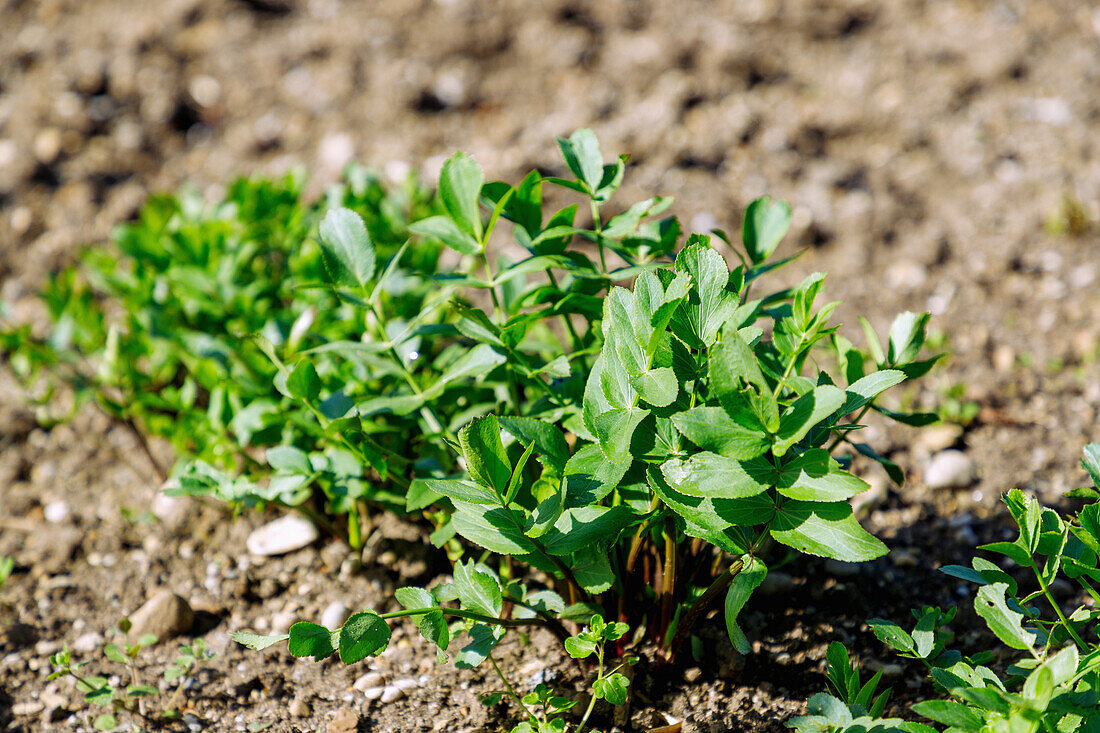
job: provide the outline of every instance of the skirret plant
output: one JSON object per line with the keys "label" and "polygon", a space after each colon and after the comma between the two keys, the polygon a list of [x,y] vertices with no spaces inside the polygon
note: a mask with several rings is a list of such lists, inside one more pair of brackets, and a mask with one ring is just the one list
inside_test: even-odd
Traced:
{"label": "skirret plant", "polygon": [[[939,695],[910,706],[916,714],[951,731],[982,733],[1094,733],[1100,730],[1100,613],[1097,607],[1100,577],[1100,485],[1100,443],[1087,446],[1083,463],[1094,485],[1071,493],[1095,501],[1067,518],[1015,489],[1003,497],[1019,534],[1013,542],[994,542],[979,548],[1000,558],[1000,564],[975,556],[971,566],[946,566],[942,572],[977,585],[973,607],[999,644],[967,656],[948,647],[954,636],[947,628],[956,612],[927,607],[913,613],[916,624],[911,632],[888,620],[876,619],[867,622],[877,637],[903,657],[919,661],[927,669]],[[810,715],[791,720],[791,726],[804,733],[880,730],[931,733],[937,729],[925,723],[881,718],[884,706],[872,702],[857,684],[836,687],[837,695],[819,694],[809,700]],[[1065,605],[1052,590],[1056,582],[1078,585],[1078,601]],[[848,664],[845,654],[830,650],[830,681]]]}
{"label": "skirret plant", "polygon": [[[280,363],[279,387],[320,414],[328,436],[386,478],[407,484],[406,505],[434,523],[433,541],[480,562],[455,565],[454,584],[399,593],[405,611],[360,613],[339,630],[297,624],[286,637],[237,636],[256,648],[286,640],[293,655],[339,657],[349,663],[385,648],[389,618],[415,615],[425,636],[438,645],[451,617],[460,618],[470,640],[454,661],[471,666],[484,660],[509,626],[544,626],[565,639],[564,623],[610,617],[657,643],[671,659],[715,601],[725,595],[724,616],[734,646],[749,650],[737,616],[772,565],[805,554],[861,563],[883,555],[887,548],[858,524],[848,500],[868,487],[848,469],[856,453],[880,462],[900,482],[898,467],[854,435],[870,411],[917,426],[937,418],[895,412],[878,402],[883,391],[928,372],[937,358],[921,358],[928,316],[904,313],[894,321],[884,345],[864,321],[870,354],[855,348],[829,320],[838,303],[818,304],[825,276],[813,273],[796,286],[761,292],[764,277],[795,258],[771,259],[790,223],[790,206],[764,197],[749,204],[738,249],[722,231],[692,236],[678,248],[678,224],[648,220],[665,203],[650,199],[608,219],[601,209],[622,178],[623,159],[605,165],[592,133],[582,130],[560,143],[572,180],[529,174],[518,186],[483,182],[481,169],[461,153],[445,163],[439,184],[444,213],[410,226],[413,232],[465,255],[457,274],[437,277],[450,299],[402,330],[389,328],[377,303],[387,292],[393,259],[382,268],[366,231],[353,214],[338,209],[328,213],[319,230],[338,297],[361,308],[377,333],[371,347],[401,373],[391,392],[347,405],[345,413],[327,418],[320,406],[363,387],[323,376],[308,354],[295,364]],[[541,210],[543,184],[563,186],[587,198],[592,219],[576,223],[576,205],[545,218]],[[416,415],[421,429],[398,462],[380,443],[386,423],[401,415]],[[528,256],[493,264],[485,248],[504,220]],[[437,417],[444,396],[456,387],[468,410],[448,423]],[[224,493],[227,486],[197,470],[183,481],[184,490]],[[304,478],[317,468],[313,456],[301,455],[295,471]],[[715,244],[727,249],[738,263],[732,270]],[[333,346],[350,359],[359,347]]]}

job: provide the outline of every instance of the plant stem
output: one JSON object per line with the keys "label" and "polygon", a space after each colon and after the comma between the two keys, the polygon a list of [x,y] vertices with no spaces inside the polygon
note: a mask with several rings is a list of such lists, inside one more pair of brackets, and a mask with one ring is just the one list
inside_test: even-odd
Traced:
{"label": "plant stem", "polygon": [[[828,446],[827,451],[831,454],[840,444],[846,440],[846,433],[842,433],[837,435],[834,441]],[[869,402],[850,423],[853,424],[858,424],[859,422],[871,408],[871,404]]]}
{"label": "plant stem", "polygon": [[1039,570],[1033,563],[1032,568],[1034,574],[1045,596],[1061,622],[1080,650],[1087,651],[1087,648],[1084,642],[1065,616],[1060,606],[1055,600],[1050,592],[1048,585]]}
{"label": "plant stem", "polygon": [[502,672],[492,654],[488,654],[488,658],[495,672],[505,686],[508,694],[523,710],[526,715],[531,719],[537,722],[539,720],[524,703],[521,698],[516,692],[511,684]]}
{"label": "plant stem", "polygon": [[[597,697],[593,693],[586,710],[577,728],[576,733],[583,733],[584,728],[590,716],[594,709]],[[598,667],[597,680],[603,678],[604,664],[604,649],[603,644],[601,641],[597,648],[597,657]]]}
{"label": "plant stem", "polygon": [[508,628],[528,626],[549,626],[544,618],[516,619],[507,619],[485,615],[472,611],[442,607],[428,607],[430,608],[408,609],[378,615],[381,619],[387,620],[417,615],[424,615],[436,611],[440,611],[446,616],[462,618],[488,624],[492,624]]}
{"label": "plant stem", "polygon": [[137,441],[142,451],[145,455],[162,483],[168,480],[168,473],[161,465],[153,453],[147,440],[134,421],[133,418],[129,416],[121,420],[121,423],[129,429]]}
{"label": "plant stem", "polygon": [[595,233],[602,276],[607,277],[607,270],[605,258],[605,251],[604,238],[601,232],[602,228],[600,221],[599,208],[597,202],[593,199],[591,202],[591,209],[593,221],[593,229]]}
{"label": "plant stem", "polygon": [[[694,626],[718,596],[725,591],[735,578],[744,568],[744,561],[738,557],[724,573],[715,579],[700,598],[693,604],[682,618],[676,629],[675,633],[665,652],[665,660],[670,661],[675,658],[678,651]],[[765,529],[753,542],[746,554],[754,556],[763,551],[769,542],[770,538]]]}

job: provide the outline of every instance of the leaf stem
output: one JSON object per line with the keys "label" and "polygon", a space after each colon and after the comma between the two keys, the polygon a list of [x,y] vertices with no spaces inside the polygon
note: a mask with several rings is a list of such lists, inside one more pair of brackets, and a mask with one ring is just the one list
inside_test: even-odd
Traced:
{"label": "leaf stem", "polygon": [[501,671],[494,657],[489,653],[488,658],[495,672],[505,686],[508,694],[523,710],[526,715],[534,721],[539,722],[539,718],[526,706],[509,681]]}
{"label": "leaf stem", "polygon": [[[577,728],[576,733],[582,733],[592,712],[593,712],[597,698],[593,691],[586,710]],[[597,680],[602,679],[604,672],[604,645],[602,640],[596,648],[598,665],[597,674]]]}
{"label": "leaf stem", "polygon": [[1055,600],[1050,592],[1049,587],[1039,570],[1033,562],[1031,567],[1036,578],[1046,598],[1058,617],[1060,621],[1076,644],[1083,651],[1088,651],[1084,642],[1070,623],[1064,614],[1060,606]]}

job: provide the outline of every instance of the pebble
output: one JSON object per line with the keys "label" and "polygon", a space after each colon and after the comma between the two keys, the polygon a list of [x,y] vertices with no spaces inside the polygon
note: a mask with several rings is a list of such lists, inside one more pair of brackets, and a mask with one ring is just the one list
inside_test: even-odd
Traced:
{"label": "pebble", "polygon": [[161,486],[153,500],[151,508],[152,513],[166,526],[172,529],[178,529],[187,521],[190,511],[191,503],[186,497],[178,496],[169,496],[164,493],[167,489],[178,488],[178,481],[171,479]]}
{"label": "pebble", "polygon": [[154,595],[142,606],[129,617],[132,625],[129,635],[132,640],[146,634],[154,634],[161,641],[175,637],[189,630],[194,621],[194,613],[187,601],[170,590],[162,590]]}
{"label": "pebble", "polygon": [[336,601],[329,604],[324,610],[321,615],[321,624],[329,629],[336,629],[341,627],[350,615],[350,608],[344,603],[340,601]]}
{"label": "pebble", "polygon": [[62,136],[60,131],[55,128],[47,128],[40,131],[36,136],[33,142],[33,151],[36,159],[41,163],[47,165],[52,164],[57,158],[60,153],[62,145]]}
{"label": "pebble", "polygon": [[384,684],[384,678],[381,673],[372,671],[365,674],[358,678],[353,684],[353,689],[365,692],[369,689],[378,687]]}
{"label": "pebble", "polygon": [[385,693],[387,688],[383,686],[378,686],[374,687],[370,687],[363,690],[364,696],[367,700],[375,700],[381,698]]}
{"label": "pebble", "polygon": [[684,671],[683,677],[685,681],[689,683],[693,683],[700,679],[702,675],[702,670],[698,667],[692,667]]}
{"label": "pebble", "polygon": [[311,708],[308,702],[302,698],[294,698],[288,707],[289,713],[294,717],[302,718],[310,716],[311,712]]}
{"label": "pebble", "polygon": [[63,500],[55,500],[46,504],[43,510],[44,516],[48,522],[56,524],[66,521],[70,515],[70,509],[68,503]]}
{"label": "pebble", "polygon": [[326,733],[356,733],[359,727],[360,717],[354,709],[349,707],[344,707],[337,710],[326,729]]}
{"label": "pebble", "polygon": [[72,649],[77,652],[84,653],[94,652],[100,645],[103,641],[103,637],[99,633],[92,631],[83,634],[76,638],[72,645]]}
{"label": "pebble", "polygon": [[974,465],[971,459],[962,451],[950,449],[942,451],[932,456],[925,468],[924,479],[926,486],[932,489],[944,489],[965,487],[972,483],[975,477]]}
{"label": "pebble", "polygon": [[288,514],[256,529],[247,537],[246,546],[250,553],[261,556],[273,556],[285,554],[305,547],[315,541],[319,535],[317,528],[312,522],[293,514]]}
{"label": "pebble", "polygon": [[1014,350],[1009,346],[1002,344],[995,348],[992,355],[992,363],[995,370],[1000,373],[1005,374],[1009,373],[1013,370],[1016,360],[1016,356]]}
{"label": "pebble", "polygon": [[384,689],[380,697],[380,701],[385,704],[392,702],[404,697],[405,693],[405,688],[399,687],[396,685],[387,685]]}
{"label": "pebble", "polygon": [[290,611],[283,611],[273,615],[271,621],[271,629],[272,633],[277,634],[286,633],[297,619],[297,613]]}
{"label": "pebble", "polygon": [[31,716],[36,715],[45,709],[44,703],[37,701],[17,703],[11,707],[11,712],[15,717]]}

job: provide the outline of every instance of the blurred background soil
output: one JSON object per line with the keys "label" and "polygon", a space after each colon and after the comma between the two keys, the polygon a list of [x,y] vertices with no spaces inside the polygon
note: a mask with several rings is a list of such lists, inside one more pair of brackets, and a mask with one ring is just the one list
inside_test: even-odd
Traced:
{"label": "blurred background soil", "polygon": [[[1100,10],[1085,2],[961,0],[498,1],[176,0],[0,0],[0,297],[17,308],[83,245],[104,242],[112,226],[133,215],[146,194],[190,182],[214,196],[231,176],[307,165],[317,193],[353,158],[400,178],[411,167],[433,181],[444,156],[459,148],[476,156],[491,178],[514,179],[532,167],[561,172],[554,138],[586,125],[596,130],[606,155],[631,154],[622,204],[657,194],[675,196],[674,211],[690,230],[738,229],[743,206],[764,192],[793,202],[795,224],[780,254],[810,249],[783,279],[825,270],[849,338],[863,343],[855,314],[867,314],[881,334],[898,310],[931,310],[933,332],[953,356],[906,399],[928,410],[954,399],[977,416],[963,430],[947,427],[924,433],[872,424],[870,440],[909,470],[909,482],[899,492],[878,480],[867,523],[895,549],[890,557],[860,569],[809,563],[789,568],[789,585],[762,599],[746,623],[761,645],[749,658],[646,678],[632,719],[619,727],[644,730],[664,711],[685,719],[685,731],[777,730],[807,695],[820,689],[823,646],[838,637],[879,665],[890,660],[859,623],[870,614],[904,619],[908,606],[956,600],[958,589],[933,568],[964,559],[977,539],[999,536],[998,495],[1017,486],[1052,501],[1085,479],[1076,462],[1084,442],[1100,439],[1100,94]],[[278,613],[317,613],[335,600],[365,607],[431,567],[411,568],[399,543],[375,573],[337,578],[340,548],[323,547],[261,564],[249,562],[242,544],[254,516],[233,525],[196,506],[146,523],[156,484],[129,437],[88,413],[73,426],[43,431],[23,407],[14,382],[4,375],[0,411],[0,552],[16,556],[18,571],[1,595],[14,619],[0,635],[0,726],[22,731],[79,727],[87,717],[69,685],[44,683],[49,651],[108,629],[159,587],[170,587],[210,615],[209,638],[221,654],[194,695],[191,730],[245,730],[249,723],[272,722],[271,730],[342,730],[336,711],[365,730],[497,729],[504,718],[477,703],[482,677],[424,664],[413,630],[398,651],[371,664],[385,675],[418,680],[403,699],[383,705],[349,687],[361,673],[269,655],[264,665],[227,643],[227,633]],[[932,489],[933,458],[947,448],[961,451],[975,474]],[[512,649],[511,666],[529,677],[554,659],[536,646]]]}

